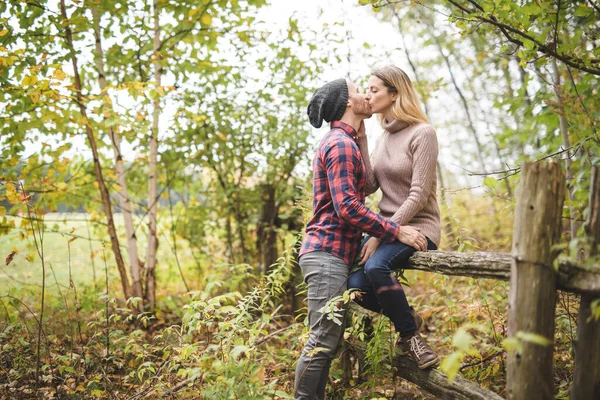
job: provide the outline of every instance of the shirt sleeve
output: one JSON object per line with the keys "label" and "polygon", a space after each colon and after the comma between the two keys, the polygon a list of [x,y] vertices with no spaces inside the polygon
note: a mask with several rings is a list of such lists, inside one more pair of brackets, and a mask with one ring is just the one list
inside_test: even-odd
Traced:
{"label": "shirt sleeve", "polygon": [[366,182],[365,191],[367,196],[371,194],[376,192],[379,188],[379,184],[377,180],[373,171],[370,159],[369,151],[368,146],[368,140],[366,136],[358,138],[357,142],[364,162],[366,178]]}
{"label": "shirt sleeve", "polygon": [[397,224],[386,219],[368,209],[357,197],[357,180],[354,172],[357,166],[361,161],[358,155],[358,149],[348,140],[339,140],[332,143],[325,153],[325,162],[329,186],[334,208],[338,216],[350,224],[365,232],[386,242],[393,242],[398,236],[399,228]]}
{"label": "shirt sleeve", "polygon": [[413,170],[410,189],[408,197],[396,212],[390,219],[400,225],[406,225],[413,219],[418,212],[422,210],[432,192],[437,189],[433,183],[436,179],[436,174],[438,151],[438,144],[435,130],[430,126],[416,132],[410,145],[413,156]]}

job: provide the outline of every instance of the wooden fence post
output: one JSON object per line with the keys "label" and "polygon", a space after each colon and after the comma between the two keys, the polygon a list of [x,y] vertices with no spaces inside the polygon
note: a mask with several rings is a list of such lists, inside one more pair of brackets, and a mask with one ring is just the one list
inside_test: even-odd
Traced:
{"label": "wooden fence post", "polygon": [[[591,316],[591,303],[595,298],[588,294],[582,294],[580,301],[577,340],[575,348],[575,360],[574,377],[571,388],[571,400],[600,399],[600,320],[594,320]],[[592,170],[590,190],[589,212],[585,228],[587,236],[590,241],[591,249],[589,254],[591,258],[598,254],[598,247],[600,243],[600,167],[596,166]]]}
{"label": "wooden fence post", "polygon": [[[553,339],[554,335],[557,274],[552,265],[556,255],[551,246],[559,242],[561,230],[561,219],[565,193],[565,176],[558,162],[549,162],[525,163],[522,168],[515,209],[511,272],[509,294],[509,308],[508,333],[510,338],[515,338],[521,342],[521,348],[509,352],[507,360],[507,398],[513,400],[554,399],[553,370]],[[524,334],[537,334],[551,341],[547,347],[531,341]]]}

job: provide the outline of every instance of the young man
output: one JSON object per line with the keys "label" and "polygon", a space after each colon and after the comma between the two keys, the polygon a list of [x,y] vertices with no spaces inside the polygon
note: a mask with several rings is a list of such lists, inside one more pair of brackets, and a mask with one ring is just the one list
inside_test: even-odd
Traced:
{"label": "young man", "polygon": [[308,314],[311,333],[297,365],[295,379],[295,395],[297,399],[323,399],[331,361],[341,338],[343,326],[327,317],[327,313],[319,312],[331,298],[340,295],[346,290],[350,267],[358,254],[362,231],[387,243],[398,240],[421,251],[427,251],[427,238],[412,227],[397,225],[364,207],[365,193],[365,172],[362,158],[356,140],[361,122],[372,115],[369,105],[354,83],[341,78],[326,84],[314,93],[308,107],[309,120],[314,127],[320,128],[324,120],[331,123],[331,129],[321,141],[313,161],[313,217],[307,224],[305,237],[300,253],[299,263],[308,287]]}

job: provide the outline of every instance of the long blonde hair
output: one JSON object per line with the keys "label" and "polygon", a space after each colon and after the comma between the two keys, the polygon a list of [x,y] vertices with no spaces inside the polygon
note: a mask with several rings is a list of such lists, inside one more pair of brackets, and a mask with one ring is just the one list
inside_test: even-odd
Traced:
{"label": "long blonde hair", "polygon": [[[397,93],[396,99],[392,107],[392,113],[395,119],[405,122],[412,125],[422,122],[429,123],[429,119],[423,111],[421,107],[417,92],[414,88],[410,79],[407,74],[398,67],[389,65],[378,69],[371,74],[382,80],[388,92]],[[384,118],[381,114],[380,121]]]}

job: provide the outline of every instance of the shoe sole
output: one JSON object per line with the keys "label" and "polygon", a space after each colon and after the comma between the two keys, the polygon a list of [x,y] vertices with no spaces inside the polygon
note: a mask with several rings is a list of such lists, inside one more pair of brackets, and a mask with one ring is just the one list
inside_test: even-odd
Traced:
{"label": "shoe sole", "polygon": [[440,360],[439,355],[437,358],[432,360],[427,363],[420,366],[417,363],[418,368],[422,370],[423,370],[436,365],[440,362]]}

